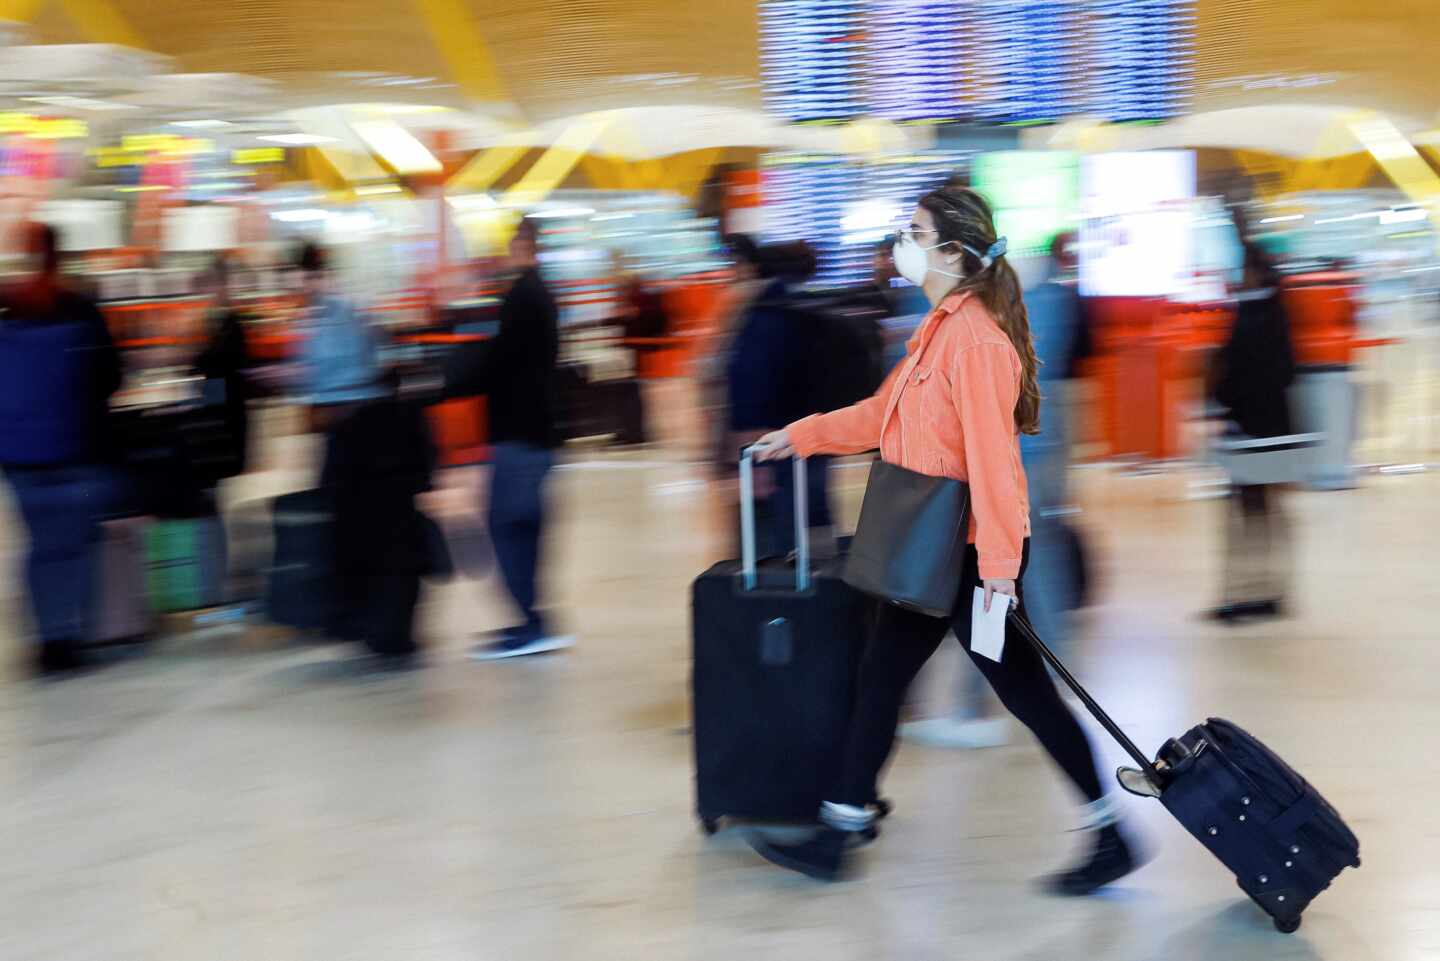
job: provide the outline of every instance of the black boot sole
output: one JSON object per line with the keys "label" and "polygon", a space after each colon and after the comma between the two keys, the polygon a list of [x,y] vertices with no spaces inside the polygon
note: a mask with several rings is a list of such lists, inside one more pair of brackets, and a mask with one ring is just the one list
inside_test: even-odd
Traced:
{"label": "black boot sole", "polygon": [[1083,881],[1074,880],[1068,875],[1059,875],[1045,879],[1042,883],[1046,892],[1052,895],[1062,897],[1087,897],[1135,872],[1141,866],[1131,861],[1122,869],[1117,866],[1114,870],[1087,878]]}
{"label": "black boot sole", "polygon": [[832,883],[840,880],[842,873],[841,865],[837,864],[833,867],[826,865],[818,865],[790,856],[779,847],[764,840],[756,838],[751,840],[751,845],[755,852],[767,861],[777,866],[803,875],[817,881]]}

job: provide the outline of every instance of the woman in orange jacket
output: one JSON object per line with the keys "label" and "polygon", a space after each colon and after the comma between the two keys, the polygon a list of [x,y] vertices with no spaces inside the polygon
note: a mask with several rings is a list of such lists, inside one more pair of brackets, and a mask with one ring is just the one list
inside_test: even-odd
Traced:
{"label": "woman in orange jacket", "polygon": [[[984,587],[986,603],[1024,603],[1020,585],[1029,552],[1029,509],[1018,434],[1037,432],[1040,399],[1036,358],[1019,283],[984,198],[967,188],[947,187],[921,197],[909,228],[902,231],[894,253],[901,273],[923,289],[933,308],[907,346],[907,355],[874,396],[851,407],[801,420],[764,438],[763,458],[857,453],[878,448],[883,459],[913,471],[967,481],[971,495],[970,542],[956,611],[946,620],[884,605],[864,661],[839,781],[821,811],[816,835],[795,845],[756,840],[756,850],[772,862],[828,881],[840,877],[849,836],[873,824],[879,774],[890,754],[905,690],[950,629],[970,653],[971,600],[975,587]],[[1050,891],[1084,896],[1134,870],[1140,860],[1118,827],[1115,805],[1103,792],[1091,747],[1077,720],[1062,701],[1038,653],[1019,636],[1011,636],[999,662],[970,654],[1006,708],[1028,727],[1083,796],[1089,847],[1079,864],[1046,880]]]}

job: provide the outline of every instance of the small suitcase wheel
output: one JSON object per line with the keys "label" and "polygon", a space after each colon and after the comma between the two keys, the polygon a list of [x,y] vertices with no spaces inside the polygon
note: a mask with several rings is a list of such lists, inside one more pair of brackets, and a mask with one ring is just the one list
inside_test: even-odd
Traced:
{"label": "small suitcase wheel", "polygon": [[1273,922],[1277,930],[1286,934],[1293,934],[1300,928],[1302,919],[1298,917],[1291,920],[1283,920],[1277,919]]}
{"label": "small suitcase wheel", "polygon": [[879,828],[873,824],[865,828],[860,833],[861,837],[867,842],[873,842],[879,839]]}
{"label": "small suitcase wheel", "polygon": [[708,837],[716,834],[719,829],[719,818],[703,816],[700,819],[700,823],[703,834]]}
{"label": "small suitcase wheel", "polygon": [[887,799],[878,799],[875,803],[877,818],[883,819],[889,816],[893,810],[893,804]]}

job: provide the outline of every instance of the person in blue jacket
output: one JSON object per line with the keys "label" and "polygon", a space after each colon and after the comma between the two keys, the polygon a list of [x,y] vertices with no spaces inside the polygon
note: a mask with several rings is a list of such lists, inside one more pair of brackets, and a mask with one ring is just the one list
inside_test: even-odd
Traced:
{"label": "person in blue jacket", "polygon": [[[808,410],[809,389],[805,376],[806,331],[796,321],[794,309],[804,301],[800,287],[813,276],[818,264],[813,248],[805,242],[768,245],[760,251],[760,274],[767,282],[742,321],[731,352],[727,372],[731,432],[739,441],[753,439],[815,411]],[[756,468],[758,533],[759,556],[783,555],[795,549],[793,475],[789,464]],[[827,480],[829,458],[816,457],[808,463],[809,524],[813,542],[822,545],[833,532]]]}

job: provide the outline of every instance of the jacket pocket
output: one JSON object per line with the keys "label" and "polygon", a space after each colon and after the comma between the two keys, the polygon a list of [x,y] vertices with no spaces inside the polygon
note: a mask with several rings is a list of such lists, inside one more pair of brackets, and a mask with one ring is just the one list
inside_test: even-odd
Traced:
{"label": "jacket pocket", "polygon": [[951,415],[948,383],[945,375],[931,366],[916,366],[909,375],[904,385],[897,410],[904,447],[904,466],[916,471],[937,476],[945,476],[944,448],[943,433]]}

